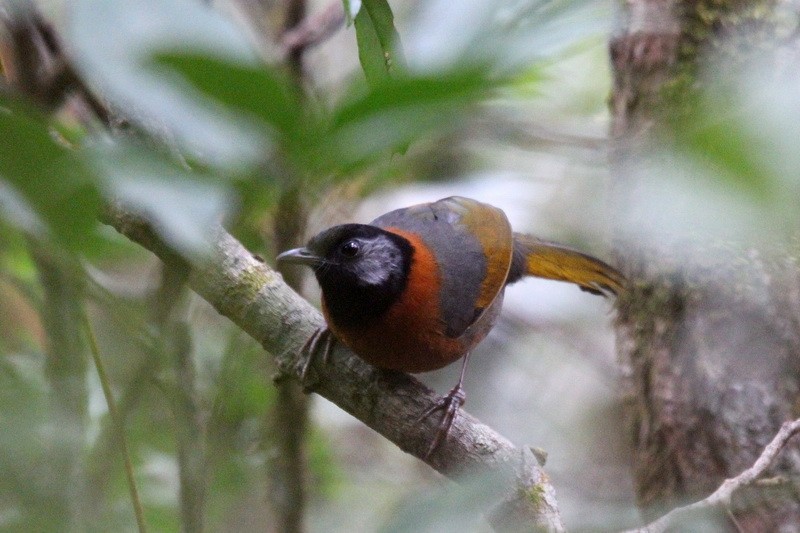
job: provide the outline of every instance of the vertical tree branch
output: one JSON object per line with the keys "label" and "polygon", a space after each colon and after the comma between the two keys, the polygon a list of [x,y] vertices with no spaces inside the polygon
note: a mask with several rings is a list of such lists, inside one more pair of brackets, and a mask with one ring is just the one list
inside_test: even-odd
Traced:
{"label": "vertical tree branch", "polygon": [[[285,33],[299,26],[303,21],[306,15],[306,0],[286,0],[286,15],[284,21],[282,33]],[[295,80],[299,85],[303,80],[303,56],[306,46],[295,46],[288,49],[287,63]]]}
{"label": "vertical tree branch", "polygon": [[[271,499],[279,515],[280,530],[289,533],[298,533],[303,531],[303,518],[305,509],[307,470],[306,438],[308,422],[309,400],[298,381],[281,379],[276,381],[278,392],[275,409],[273,430],[278,441],[279,454],[274,465]],[[303,238],[306,217],[298,184],[284,184],[275,218],[275,246],[279,251],[297,246]],[[300,292],[303,273],[298,269],[287,268],[281,271],[287,283]]]}
{"label": "vertical tree branch", "polygon": [[88,396],[86,379],[87,365],[81,331],[81,305],[82,287],[78,280],[67,272],[57,257],[45,249],[43,244],[32,242],[30,246],[31,255],[37,267],[44,294],[42,321],[47,334],[48,342],[46,347],[45,374],[50,386],[50,407],[51,425],[49,462],[52,470],[50,477],[51,496],[53,503],[52,512],[59,529],[75,531],[83,530],[83,519],[88,503],[85,499],[84,454],[88,407],[87,400]]}
{"label": "vertical tree branch", "polygon": [[[309,398],[295,380],[280,379],[275,382],[278,391],[272,428],[278,443],[278,455],[273,465],[271,500],[277,512],[280,531],[287,533],[299,533],[304,530],[303,523],[306,503],[307,461],[306,445],[309,407]],[[274,221],[274,243],[277,251],[299,246],[305,234],[306,212],[300,187],[301,178],[289,169],[283,181]],[[287,0],[283,31],[289,30],[301,23],[306,13],[306,0]],[[296,84],[301,88],[303,83],[303,55],[305,48],[301,46],[288,50],[287,63]],[[298,269],[289,268],[281,271],[287,283],[299,293],[302,289],[303,273]]]}
{"label": "vertical tree branch", "polygon": [[182,531],[189,533],[202,533],[205,515],[205,505],[207,478],[206,472],[205,435],[202,412],[198,403],[195,382],[195,370],[192,355],[191,337],[188,324],[175,319],[171,324],[172,330],[168,351],[173,358],[175,372],[176,384],[173,408],[176,421],[176,438],[178,446],[178,458],[180,481],[180,500],[182,523]]}
{"label": "vertical tree branch", "polygon": [[205,431],[202,410],[197,397],[194,362],[192,356],[191,334],[188,325],[181,316],[184,308],[182,304],[187,295],[186,278],[189,272],[183,261],[170,254],[162,267],[162,279],[154,299],[154,323],[159,331],[164,352],[172,362],[174,380],[170,391],[175,424],[180,486],[179,497],[183,531],[187,533],[202,533],[204,524],[207,475]]}

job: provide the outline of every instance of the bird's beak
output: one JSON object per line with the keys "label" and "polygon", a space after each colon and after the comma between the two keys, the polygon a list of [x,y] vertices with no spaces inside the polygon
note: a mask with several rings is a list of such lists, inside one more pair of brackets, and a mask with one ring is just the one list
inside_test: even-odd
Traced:
{"label": "bird's beak", "polygon": [[321,258],[305,247],[292,249],[279,254],[276,259],[277,262],[301,264],[303,265],[314,266],[318,264]]}

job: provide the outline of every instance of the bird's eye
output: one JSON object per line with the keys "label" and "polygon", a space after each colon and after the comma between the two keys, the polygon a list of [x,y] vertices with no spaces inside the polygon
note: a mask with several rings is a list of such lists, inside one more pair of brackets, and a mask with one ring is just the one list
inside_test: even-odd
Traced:
{"label": "bird's eye", "polygon": [[360,246],[358,242],[354,240],[350,240],[341,245],[340,250],[341,254],[347,257],[353,257],[360,251]]}

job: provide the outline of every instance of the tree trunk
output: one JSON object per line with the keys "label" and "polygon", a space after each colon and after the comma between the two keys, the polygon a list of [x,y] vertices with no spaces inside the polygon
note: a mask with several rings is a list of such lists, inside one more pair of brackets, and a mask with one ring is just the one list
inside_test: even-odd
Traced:
{"label": "tree trunk", "polygon": [[[680,136],[681,128],[663,128],[666,122],[687,115],[704,85],[698,74],[703,61],[721,50],[723,41],[746,27],[757,29],[748,35],[750,42],[769,36],[771,2],[629,0],[625,5],[624,24],[610,44],[614,82],[612,98],[612,166],[619,265],[630,280],[631,291],[620,300],[617,328],[618,352],[624,380],[638,502],[646,518],[654,518],[670,508],[708,495],[723,481],[750,466],[784,421],[797,417],[798,367],[800,356],[800,278],[795,260],[770,257],[766,250],[723,245],[667,235],[647,243],[627,238],[630,220],[643,224],[658,217],[653,212],[638,212],[633,192],[651,177],[645,170],[649,145],[659,135]],[[745,531],[800,531],[800,505],[796,486],[785,479],[769,492],[756,489],[738,496],[731,511],[712,518],[717,525]],[[747,47],[731,46],[727,53],[713,55],[715,71],[732,69]],[[774,472],[798,472],[800,454],[791,446],[784,453]]]}

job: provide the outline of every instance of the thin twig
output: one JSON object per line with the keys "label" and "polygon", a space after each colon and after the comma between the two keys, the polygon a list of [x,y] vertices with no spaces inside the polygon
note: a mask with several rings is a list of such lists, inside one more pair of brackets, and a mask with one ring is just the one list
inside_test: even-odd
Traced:
{"label": "thin twig", "polygon": [[147,529],[143,509],[136,484],[132,462],[125,433],[124,423],[120,415],[112,392],[107,374],[99,352],[97,341],[87,313],[83,310],[83,321],[89,343],[90,350],[108,407],[109,414],[115,427],[121,453],[124,460],[125,472],[132,504],[137,523],[138,531],[142,533],[146,533]]}
{"label": "thin twig", "polygon": [[737,476],[726,480],[710,495],[704,499],[689,505],[674,509],[657,520],[641,528],[632,530],[627,533],[662,533],[668,530],[677,520],[702,510],[724,506],[729,508],[734,493],[742,488],[753,484],[772,464],[790,439],[800,431],[800,419],[784,423],[773,439],[764,449],[753,465]]}
{"label": "thin twig", "polygon": [[329,37],[344,24],[345,18],[343,3],[338,0],[334,0],[327,7],[317,14],[307,17],[297,24],[284,32],[280,39],[280,43],[285,53],[290,54],[297,50],[308,49],[321,43]]}

